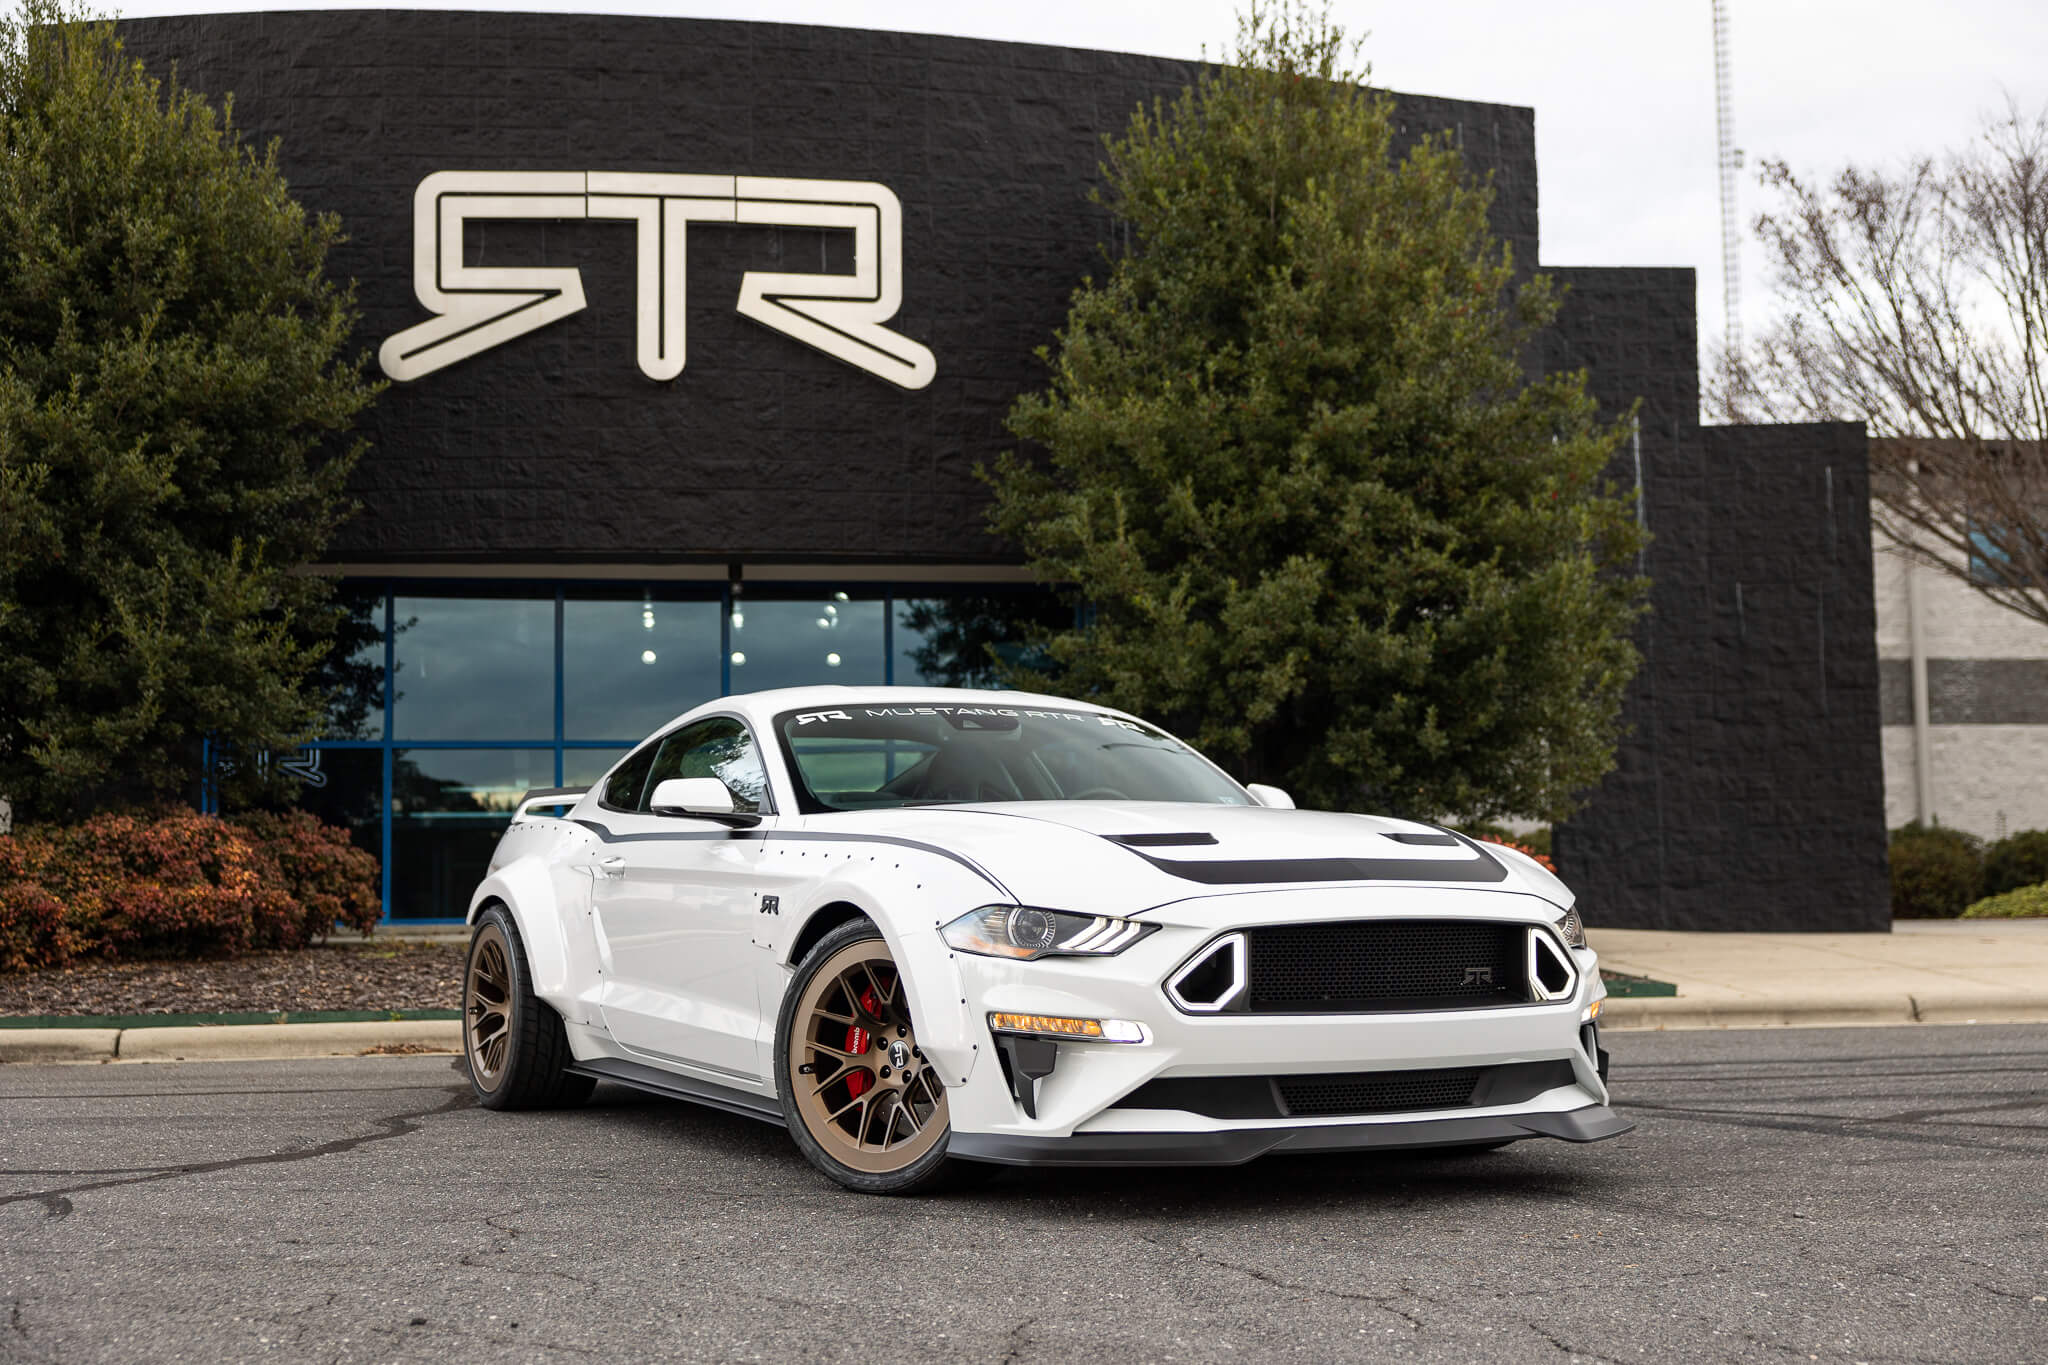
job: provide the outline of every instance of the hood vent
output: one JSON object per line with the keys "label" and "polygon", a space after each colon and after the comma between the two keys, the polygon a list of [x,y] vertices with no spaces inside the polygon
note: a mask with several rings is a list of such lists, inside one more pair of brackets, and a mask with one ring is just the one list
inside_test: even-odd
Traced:
{"label": "hood vent", "polygon": [[1446,833],[1437,833],[1414,831],[1399,831],[1397,832],[1383,832],[1384,837],[1403,844],[1419,846],[1435,846],[1450,847],[1457,846],[1460,842],[1456,836]]}
{"label": "hood vent", "polygon": [[1129,848],[1202,846],[1215,845],[1219,842],[1213,834],[1205,832],[1171,832],[1167,833],[1145,833],[1102,836],[1110,841]]}

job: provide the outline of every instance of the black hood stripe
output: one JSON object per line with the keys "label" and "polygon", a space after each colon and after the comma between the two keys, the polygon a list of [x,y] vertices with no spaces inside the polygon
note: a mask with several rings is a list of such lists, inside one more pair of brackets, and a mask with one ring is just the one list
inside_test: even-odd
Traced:
{"label": "black hood stripe", "polygon": [[1453,834],[1451,839],[1468,847],[1475,857],[1462,860],[1363,858],[1349,857],[1298,859],[1202,860],[1176,860],[1156,857],[1134,848],[1128,850],[1164,872],[1181,879],[1209,885],[1247,885],[1319,882],[1500,883],[1508,878],[1508,869],[1472,840]]}

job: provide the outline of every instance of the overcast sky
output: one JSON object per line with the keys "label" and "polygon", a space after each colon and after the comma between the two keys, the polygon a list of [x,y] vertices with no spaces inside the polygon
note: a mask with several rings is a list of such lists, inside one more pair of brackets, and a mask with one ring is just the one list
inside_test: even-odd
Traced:
{"label": "overcast sky", "polygon": [[[1543,263],[1559,265],[1689,265],[1698,269],[1702,343],[1711,344],[1723,330],[1710,0],[1439,0],[1429,4],[1336,0],[1334,14],[1347,31],[1364,36],[1375,83],[1403,91],[1528,106],[1536,109]],[[1748,154],[1740,200],[1745,227],[1761,203],[1753,172],[1763,157],[1779,157],[1821,174],[1847,160],[1884,161],[1960,145],[2011,95],[2035,110],[2048,101],[2048,5],[2039,0],[1730,0],[1737,144]],[[1232,0],[835,0],[621,0],[595,5],[500,0],[496,3],[436,4],[434,8],[566,10],[752,19],[914,31],[1188,57],[1224,51],[1236,28]],[[243,9],[346,8],[221,0],[107,0],[128,16]],[[1744,325],[1769,315],[1768,281],[1754,247],[1744,252]]]}

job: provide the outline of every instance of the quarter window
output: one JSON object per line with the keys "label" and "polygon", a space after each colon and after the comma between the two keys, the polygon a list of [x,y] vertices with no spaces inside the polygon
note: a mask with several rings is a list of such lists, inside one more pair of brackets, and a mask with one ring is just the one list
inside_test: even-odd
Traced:
{"label": "quarter window", "polygon": [[612,772],[605,783],[600,803],[609,808],[624,811],[637,811],[648,788],[647,778],[656,756],[657,746],[647,744]]}

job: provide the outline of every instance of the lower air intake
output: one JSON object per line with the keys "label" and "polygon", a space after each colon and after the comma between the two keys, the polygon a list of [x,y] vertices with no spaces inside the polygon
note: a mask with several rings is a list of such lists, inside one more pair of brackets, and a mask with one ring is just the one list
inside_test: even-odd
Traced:
{"label": "lower air intake", "polygon": [[1289,1114],[1308,1117],[1391,1113],[1456,1108],[1468,1105],[1482,1073],[1481,1067],[1364,1073],[1311,1075],[1276,1078],[1278,1090]]}

